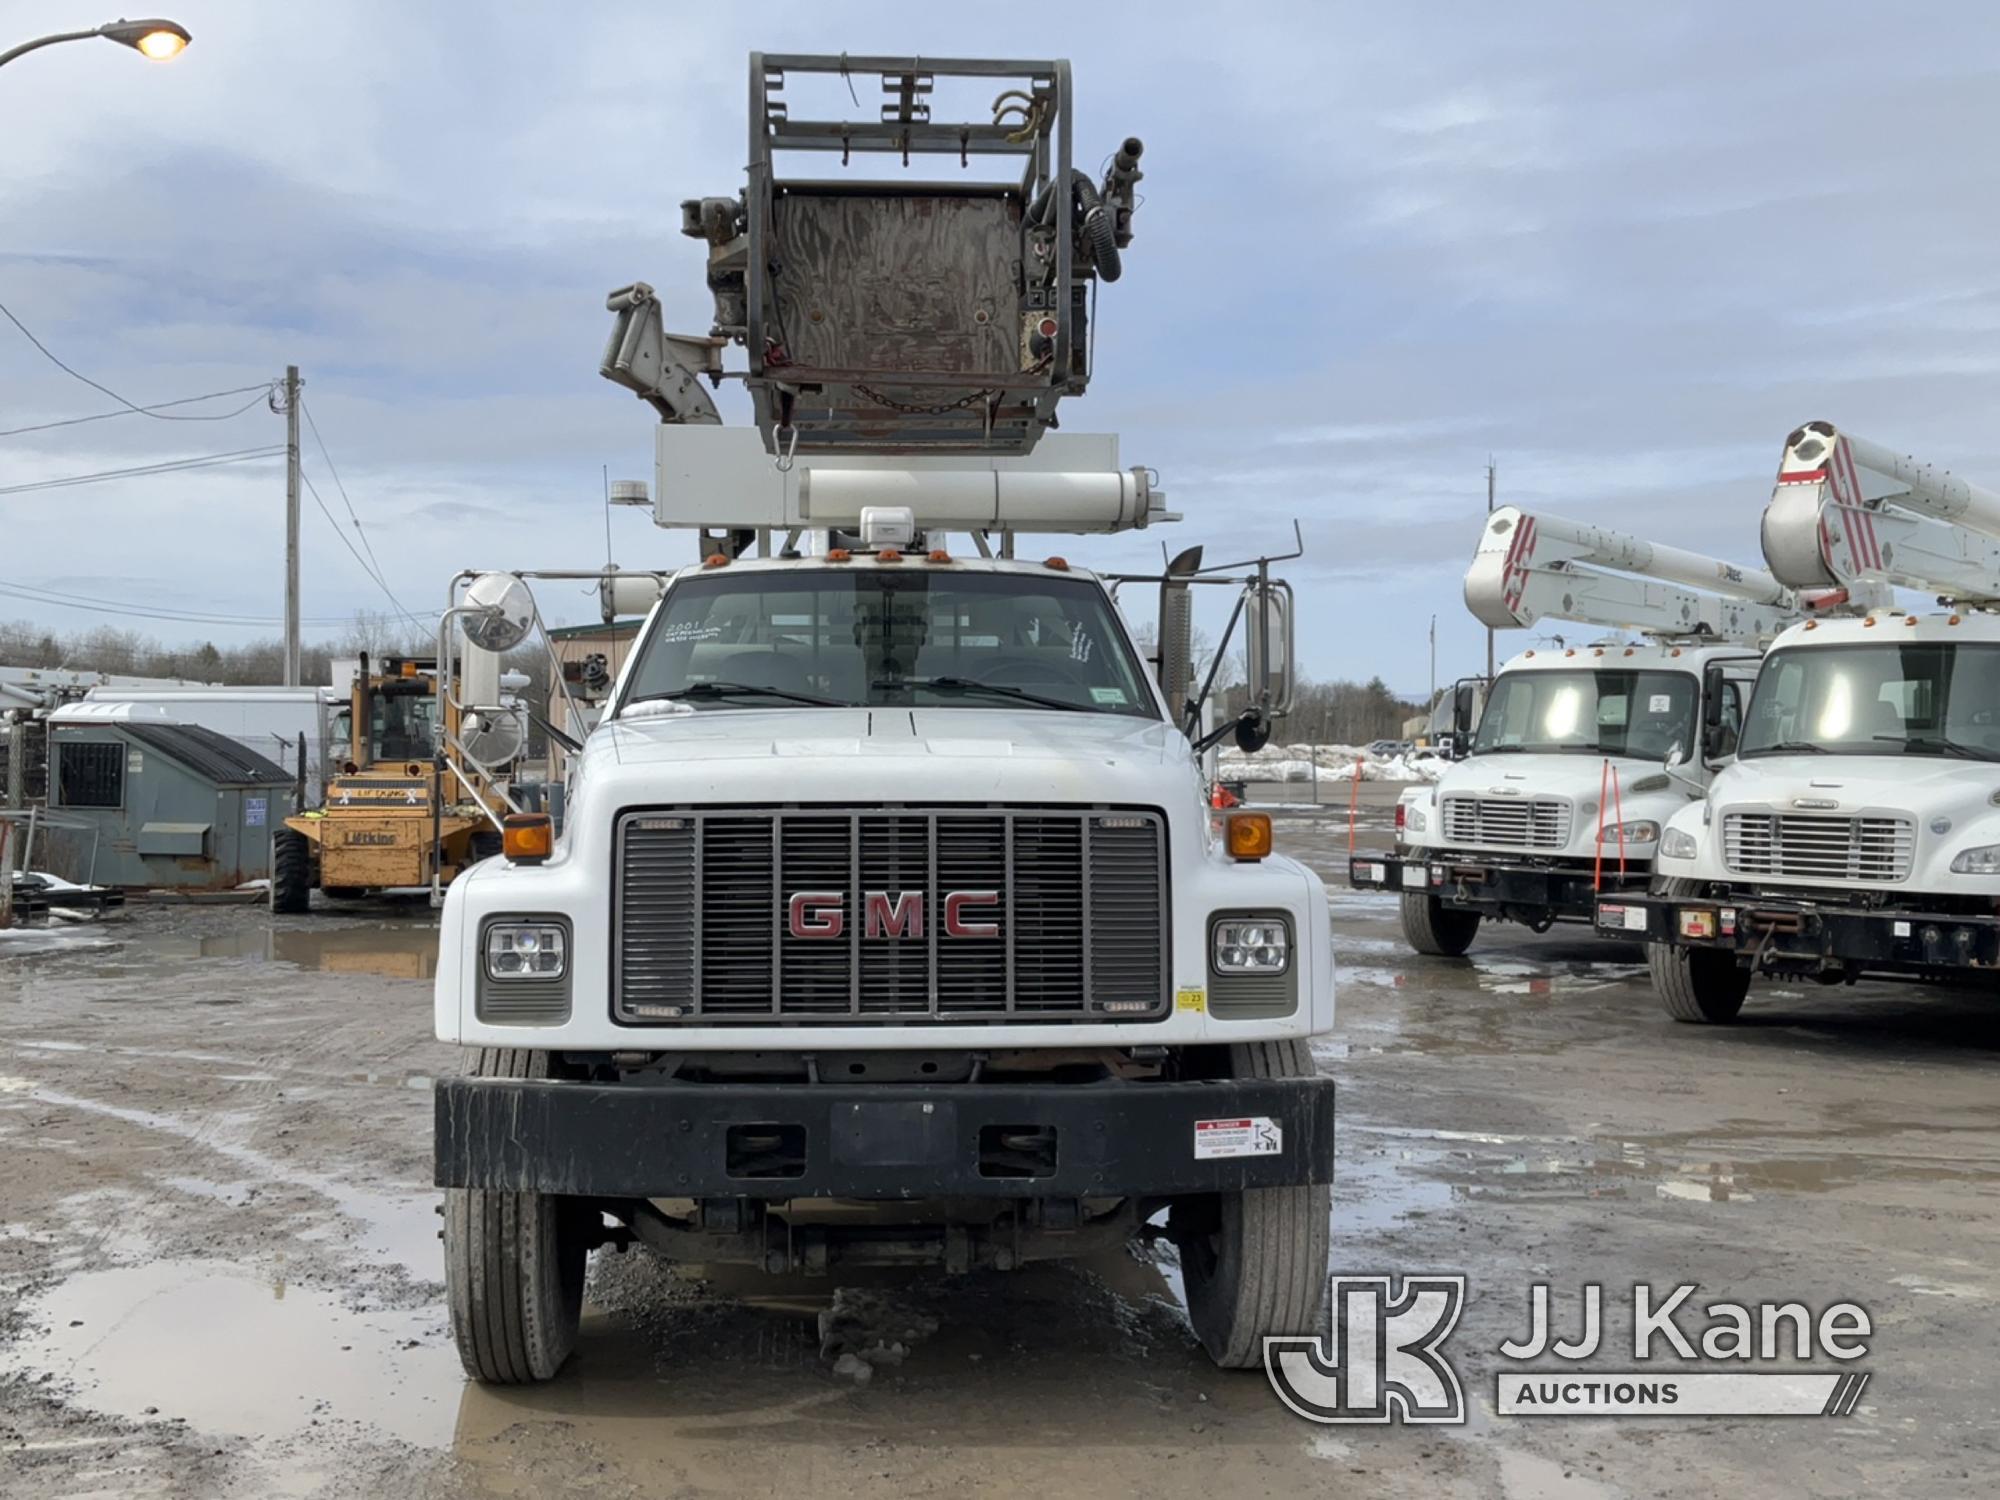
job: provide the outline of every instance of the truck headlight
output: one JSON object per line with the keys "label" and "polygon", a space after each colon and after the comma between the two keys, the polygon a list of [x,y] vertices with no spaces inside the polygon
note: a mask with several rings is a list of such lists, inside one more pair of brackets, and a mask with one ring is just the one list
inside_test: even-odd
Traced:
{"label": "truck headlight", "polygon": [[1699,844],[1693,835],[1683,830],[1668,829],[1660,842],[1659,855],[1665,859],[1692,859],[1696,857]]}
{"label": "truck headlight", "polygon": [[1605,826],[1599,836],[1600,843],[1607,845],[1652,843],[1660,837],[1660,826],[1657,822],[1646,820]]}
{"label": "truck headlight", "polygon": [[566,969],[566,932],[562,925],[544,922],[496,922],[487,929],[485,944],[485,969],[488,976],[496,980],[562,977]]}
{"label": "truck headlight", "polygon": [[2000,875],[2000,844],[1969,847],[1955,857],[1950,866],[1951,873],[1990,876]]}
{"label": "truck headlight", "polygon": [[1286,922],[1274,918],[1226,919],[1216,922],[1212,930],[1212,965],[1218,974],[1283,974],[1289,966],[1290,929]]}
{"label": "truck headlight", "polygon": [[1427,830],[1427,816],[1420,806],[1413,804],[1404,804],[1404,824],[1409,832],[1423,832]]}

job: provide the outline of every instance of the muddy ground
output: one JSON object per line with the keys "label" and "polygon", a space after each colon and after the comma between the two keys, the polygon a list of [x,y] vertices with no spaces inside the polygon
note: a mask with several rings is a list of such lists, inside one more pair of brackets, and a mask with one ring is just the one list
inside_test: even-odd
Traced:
{"label": "muddy ground", "polygon": [[[1213,1371],[1186,1332],[1172,1263],[1127,1253],[1000,1278],[864,1277],[898,1319],[937,1321],[904,1362],[857,1388],[822,1363],[813,1322],[834,1286],[736,1273],[681,1277],[636,1253],[596,1257],[581,1352],[552,1387],[495,1393],[463,1381],[443,1323],[426,1080],[457,1060],[429,1037],[433,920],[424,906],[272,920],[258,910],[141,906],[114,923],[0,943],[0,1492],[11,1495],[575,1496],[1009,1494],[1041,1489],[1200,1497],[1350,1493],[1519,1496],[1990,1494],[2000,1445],[1996,1298],[2000,1298],[2000,1012],[1990,995],[1924,996],[1894,988],[1759,991],[1739,1029],[1675,1027],[1656,1008],[1636,951],[1510,927],[1482,935],[1470,963],[1414,960],[1399,941],[1390,899],[1345,891],[1343,821],[1284,825],[1334,886],[1341,1027],[1318,1051],[1344,1090],[1332,1257],[1342,1271],[1463,1271],[1472,1300],[1450,1344],[1475,1407],[1465,1428],[1315,1428],[1281,1410],[1261,1375]],[[1875,1320],[1866,1398],[1848,1419],[1517,1419],[1492,1416],[1497,1343],[1525,1330],[1526,1286],[1538,1279],[1566,1288],[1694,1281],[1719,1298],[1862,1302]]]}

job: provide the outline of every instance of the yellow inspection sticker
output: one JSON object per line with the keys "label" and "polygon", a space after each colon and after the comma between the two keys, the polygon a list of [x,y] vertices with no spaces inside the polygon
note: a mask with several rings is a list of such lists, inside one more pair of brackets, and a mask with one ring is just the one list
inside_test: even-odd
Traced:
{"label": "yellow inspection sticker", "polygon": [[1177,989],[1176,1006],[1178,1011],[1205,1012],[1205,988],[1198,986],[1184,986]]}

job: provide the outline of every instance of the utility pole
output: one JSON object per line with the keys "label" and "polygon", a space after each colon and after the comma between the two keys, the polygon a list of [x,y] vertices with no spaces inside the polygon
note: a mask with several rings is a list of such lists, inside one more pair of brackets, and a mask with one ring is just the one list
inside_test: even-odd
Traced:
{"label": "utility pole", "polygon": [[1429,643],[1430,649],[1430,690],[1428,702],[1434,710],[1437,701],[1436,642],[1436,631],[1437,617],[1434,613],[1430,619]]}
{"label": "utility pole", "polygon": [[[1486,508],[1489,519],[1495,507],[1496,467],[1490,456],[1486,471],[1487,485],[1487,497]],[[1486,678],[1490,684],[1494,675],[1495,631],[1489,626],[1486,632]]]}
{"label": "utility pole", "polygon": [[292,365],[285,370],[284,405],[287,423],[286,474],[286,536],[284,629],[285,633],[284,686],[299,687],[301,672],[300,611],[300,491],[301,487],[299,401],[300,382],[298,366]]}

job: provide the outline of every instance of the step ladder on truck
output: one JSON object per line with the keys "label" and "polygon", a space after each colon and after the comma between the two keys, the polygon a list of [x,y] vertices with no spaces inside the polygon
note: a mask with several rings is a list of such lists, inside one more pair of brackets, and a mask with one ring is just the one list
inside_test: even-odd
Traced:
{"label": "step ladder on truck", "polygon": [[1480,621],[1498,630],[1561,621],[1636,633],[1579,645],[1536,646],[1509,659],[1489,688],[1475,731],[1466,712],[1456,715],[1453,761],[1437,782],[1407,789],[1398,800],[1393,850],[1350,856],[1352,886],[1398,892],[1404,940],[1419,954],[1456,957],[1467,951],[1483,921],[1514,921],[1541,932],[1559,922],[1590,923],[1599,893],[1645,890],[1663,822],[1701,791],[1731,747],[1762,644],[1799,616],[1800,600],[1771,574],[1572,520],[1503,506],[1488,517],[1464,584],[1467,606]]}
{"label": "step ladder on truck", "polygon": [[[1795,587],[1847,591],[1855,613],[1796,624],[1774,642],[1754,685],[1736,758],[1715,777],[1705,797],[1667,821],[1650,895],[1601,900],[1598,929],[1646,939],[1653,982],[1673,1018],[1696,1023],[1734,1020],[1758,975],[1845,985],[1870,976],[1991,985],[2000,960],[2000,494],[1821,421],[1790,434],[1761,532],[1770,569]],[[1937,604],[1909,610],[1871,601],[1869,590],[1920,589]]]}
{"label": "step ladder on truck", "polygon": [[[498,1384],[551,1378],[576,1341],[586,1255],[634,1241],[675,1260],[817,1274],[859,1263],[1002,1269],[1164,1234],[1176,1243],[1196,1335],[1221,1365],[1259,1363],[1265,1337],[1323,1331],[1334,1102],[1307,1043],[1332,1027],[1334,992],[1327,896],[1309,869],[1273,849],[1268,815],[1211,816],[1201,754],[1224,735],[1260,745],[1290,692],[1289,597],[1263,558],[1229,572],[1184,553],[1159,576],[1162,646],[1149,664],[1101,576],[1046,539],[1116,534],[1171,521],[1156,475],[1121,465],[1115,438],[1045,431],[1087,377],[1089,291],[1120,265],[1140,145],[1129,140],[1098,185],[1071,167],[1067,64],[753,55],[750,186],[741,197],[692,203],[689,224],[708,244],[716,331],[700,339],[665,334],[651,293],[623,290],[604,371],[657,409],[655,521],[699,536],[695,565],[606,578],[606,609],[647,615],[595,727],[569,748],[561,835],[533,812],[506,818],[506,858],[478,864],[445,891],[436,997],[436,1034],[469,1052],[467,1075],[437,1081],[435,1145],[452,1328],[468,1373]],[[1242,716],[1209,729],[1188,653],[1191,588],[1227,576],[1242,598],[1254,688]],[[784,107],[786,81],[873,74],[889,99],[880,121],[823,122]],[[775,178],[772,154],[818,149],[874,159],[853,183]],[[933,119],[932,87],[969,80],[1001,91],[989,120]],[[704,381],[747,383],[759,430],[721,425]],[[475,580],[454,607],[463,626],[487,633],[483,607],[535,576]],[[1005,161],[1007,177],[975,183],[895,174],[905,153],[919,168]],[[747,344],[748,370],[724,372],[723,351]]]}

